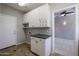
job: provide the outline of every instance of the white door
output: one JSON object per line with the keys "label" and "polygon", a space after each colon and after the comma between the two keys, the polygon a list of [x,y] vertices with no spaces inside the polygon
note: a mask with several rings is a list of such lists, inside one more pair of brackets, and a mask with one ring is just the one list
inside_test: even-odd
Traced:
{"label": "white door", "polygon": [[16,22],[17,18],[9,15],[1,14],[0,15],[0,49],[8,47],[16,44],[17,40],[17,36],[16,27]]}

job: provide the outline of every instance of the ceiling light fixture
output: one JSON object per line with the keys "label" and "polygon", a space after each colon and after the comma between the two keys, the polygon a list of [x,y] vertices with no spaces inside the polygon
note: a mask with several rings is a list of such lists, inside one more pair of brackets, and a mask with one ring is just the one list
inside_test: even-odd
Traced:
{"label": "ceiling light fixture", "polygon": [[59,16],[66,16],[66,14],[62,14]]}
{"label": "ceiling light fixture", "polygon": [[27,3],[18,3],[18,5],[23,6]]}

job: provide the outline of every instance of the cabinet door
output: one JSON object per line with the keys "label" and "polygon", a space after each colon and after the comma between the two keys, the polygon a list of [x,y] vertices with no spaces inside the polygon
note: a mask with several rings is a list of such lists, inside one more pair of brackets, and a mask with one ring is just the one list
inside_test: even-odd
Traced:
{"label": "cabinet door", "polygon": [[45,55],[45,41],[43,39],[37,38],[39,39],[37,45],[37,47],[38,55],[43,56]]}
{"label": "cabinet door", "polygon": [[31,48],[32,52],[33,52],[37,54],[42,56],[45,55],[45,48],[44,43],[45,43],[43,39],[31,37]]}
{"label": "cabinet door", "polygon": [[26,13],[23,18],[23,23],[29,23],[28,19],[29,17],[28,13],[27,15]]}
{"label": "cabinet door", "polygon": [[23,18],[23,23],[27,23],[25,22],[26,16],[26,15],[24,15]]}
{"label": "cabinet door", "polygon": [[28,18],[29,23],[29,27],[33,27],[33,12],[31,12],[33,11],[29,12],[28,16],[29,14],[29,20]]}
{"label": "cabinet door", "polygon": [[32,11],[28,12],[28,13],[24,15],[24,18],[23,23],[29,23],[29,27],[33,27],[34,26],[33,23],[34,25],[33,20],[33,11]]}
{"label": "cabinet door", "polygon": [[34,27],[39,27],[39,14],[38,16],[39,9],[37,8],[38,9],[34,9],[33,12],[33,21]]}
{"label": "cabinet door", "polygon": [[49,17],[50,19],[50,9],[48,5],[48,4],[44,5],[39,8],[39,17],[41,25],[41,27],[50,27],[48,25],[50,24],[48,22],[50,21]]}
{"label": "cabinet door", "polygon": [[38,13],[38,9],[33,9],[35,10],[30,11],[27,16],[29,23],[29,27],[39,27],[39,23],[38,19],[39,19]]}
{"label": "cabinet door", "polygon": [[31,37],[31,51],[35,53],[37,53],[37,47],[36,44],[37,46],[36,41],[34,37]]}
{"label": "cabinet door", "polygon": [[32,27],[32,22],[31,24],[32,20],[32,17],[31,12],[28,12],[28,13],[24,15],[24,18],[23,23],[29,23],[29,27]]}

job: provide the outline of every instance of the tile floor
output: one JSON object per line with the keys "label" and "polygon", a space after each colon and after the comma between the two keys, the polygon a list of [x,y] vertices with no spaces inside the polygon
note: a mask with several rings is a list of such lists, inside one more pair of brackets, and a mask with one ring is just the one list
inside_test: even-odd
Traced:
{"label": "tile floor", "polygon": [[[3,49],[0,50],[0,56],[38,56],[36,54],[32,53],[30,49],[30,45],[25,43],[15,46],[13,46]],[[49,56],[62,56],[60,54],[56,53],[52,54]]]}
{"label": "tile floor", "polygon": [[36,56],[31,52],[30,47],[30,45],[29,45],[25,43],[15,46],[10,47],[0,50],[0,56]]}

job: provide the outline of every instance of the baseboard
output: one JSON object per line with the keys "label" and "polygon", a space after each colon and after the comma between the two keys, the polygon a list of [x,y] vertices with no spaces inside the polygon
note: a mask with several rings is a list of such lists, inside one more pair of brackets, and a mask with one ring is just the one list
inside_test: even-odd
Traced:
{"label": "baseboard", "polygon": [[30,42],[26,41],[26,43],[30,45]]}
{"label": "baseboard", "polygon": [[26,41],[22,41],[24,42],[17,43],[16,45],[20,45],[21,44],[26,43]]}
{"label": "baseboard", "polygon": [[51,56],[65,56],[61,54],[54,52],[56,53],[51,54]]}
{"label": "baseboard", "polygon": [[29,44],[31,43],[27,41],[24,41],[19,43],[15,44],[18,45],[25,43]]}

